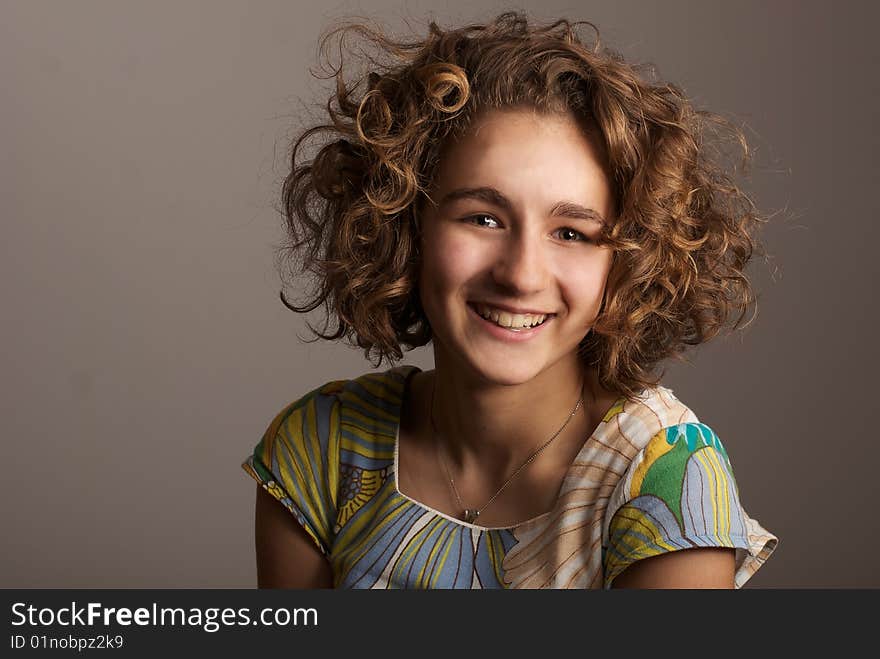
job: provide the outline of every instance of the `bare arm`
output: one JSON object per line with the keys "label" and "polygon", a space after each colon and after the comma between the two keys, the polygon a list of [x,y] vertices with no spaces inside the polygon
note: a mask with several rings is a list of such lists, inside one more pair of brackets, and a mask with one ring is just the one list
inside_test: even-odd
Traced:
{"label": "bare arm", "polygon": [[612,581],[612,588],[670,589],[675,588],[694,589],[701,588],[734,589],[735,549],[714,547],[679,550],[640,560],[629,566]]}
{"label": "bare arm", "polygon": [[309,589],[334,587],[330,565],[311,538],[287,509],[258,485],[255,508],[255,540],[258,588]]}

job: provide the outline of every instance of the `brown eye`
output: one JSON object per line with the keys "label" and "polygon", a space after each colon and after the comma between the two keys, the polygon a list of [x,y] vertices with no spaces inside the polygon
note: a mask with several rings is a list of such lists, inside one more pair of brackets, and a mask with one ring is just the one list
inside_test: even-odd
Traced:
{"label": "brown eye", "polygon": [[[490,215],[484,214],[477,214],[464,219],[466,221],[475,224],[478,226],[489,228],[494,228],[498,226],[498,222],[495,218]],[[494,223],[494,226],[490,224],[484,223],[484,220],[490,223]]]}
{"label": "brown eye", "polygon": [[587,242],[589,239],[583,234],[577,231],[567,227],[566,228],[560,229],[558,233],[564,242],[575,242],[582,241]]}

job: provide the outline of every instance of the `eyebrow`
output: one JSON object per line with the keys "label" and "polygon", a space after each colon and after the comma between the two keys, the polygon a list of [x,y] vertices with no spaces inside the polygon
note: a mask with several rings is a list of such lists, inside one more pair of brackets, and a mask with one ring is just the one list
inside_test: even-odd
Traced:
{"label": "eyebrow", "polygon": [[[451,191],[444,196],[438,204],[438,208],[448,203],[463,199],[474,199],[486,202],[501,208],[508,212],[513,212],[513,205],[510,200],[494,187],[477,187],[475,188],[459,188]],[[605,224],[605,220],[602,215],[593,209],[570,201],[559,201],[552,209],[550,215],[594,221]]]}

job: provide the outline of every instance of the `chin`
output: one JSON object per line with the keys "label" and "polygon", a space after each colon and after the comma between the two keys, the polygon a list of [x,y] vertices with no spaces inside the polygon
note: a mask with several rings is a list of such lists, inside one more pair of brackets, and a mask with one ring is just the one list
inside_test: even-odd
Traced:
{"label": "chin", "polygon": [[512,360],[491,362],[490,360],[481,359],[475,362],[471,361],[470,366],[477,376],[486,382],[498,385],[509,386],[519,385],[529,382],[543,372],[544,368],[542,364],[533,363],[513,363]]}

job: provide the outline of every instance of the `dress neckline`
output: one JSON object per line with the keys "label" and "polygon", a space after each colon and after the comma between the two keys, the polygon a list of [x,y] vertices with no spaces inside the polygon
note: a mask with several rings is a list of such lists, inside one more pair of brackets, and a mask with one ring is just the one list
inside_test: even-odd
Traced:
{"label": "dress neckline", "polygon": [[[416,366],[410,365],[401,367],[404,371],[404,381],[397,408],[393,458],[393,482],[395,494],[416,506],[455,525],[482,532],[499,531],[512,531],[520,527],[537,522],[550,515],[555,511],[560,500],[560,496],[572,469],[589,441],[605,427],[604,414],[603,419],[592,433],[586,438],[566,471],[561,483],[553,507],[549,510],[536,516],[510,526],[492,527],[483,526],[466,522],[441,511],[435,509],[405,494],[400,490],[398,477],[399,469],[399,437],[403,408],[411,379],[416,374],[423,371]],[[612,405],[609,410],[621,403],[622,398],[618,398]]]}

